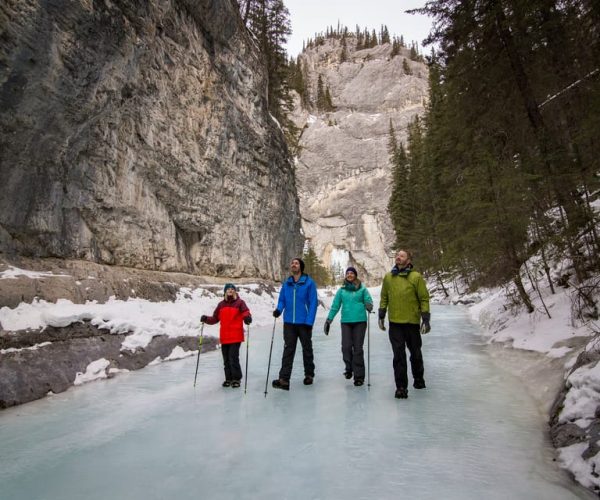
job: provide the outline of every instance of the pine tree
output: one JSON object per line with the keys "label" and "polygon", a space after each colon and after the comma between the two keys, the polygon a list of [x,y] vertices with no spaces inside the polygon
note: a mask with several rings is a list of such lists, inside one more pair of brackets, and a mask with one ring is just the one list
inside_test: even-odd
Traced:
{"label": "pine tree", "polygon": [[412,75],[412,71],[408,63],[406,58],[404,58],[402,63],[403,71],[405,75]]}
{"label": "pine tree", "polygon": [[399,41],[395,36],[392,43],[392,50],[390,56],[392,58],[400,54],[400,48],[401,46]]}
{"label": "pine tree", "polygon": [[326,109],[326,100],[324,86],[322,76],[320,73],[317,80],[317,93],[316,106],[319,111],[322,111]]}
{"label": "pine tree", "polygon": [[331,284],[331,273],[327,270],[310,245],[308,245],[307,251],[304,253],[303,258],[305,265],[305,273],[311,276],[311,277],[320,288]]}
{"label": "pine tree", "polygon": [[419,56],[416,45],[414,42],[411,45],[410,52],[410,56],[409,56],[411,60],[416,61],[418,60]]}
{"label": "pine tree", "polygon": [[380,42],[381,44],[390,43],[390,36],[388,28],[386,25],[382,25],[381,28],[380,38]]}
{"label": "pine tree", "polygon": [[270,112],[282,123],[286,123],[286,112],[290,105],[290,101],[286,77],[288,73],[287,64],[287,56],[284,46],[291,31],[289,13],[282,0],[248,0],[245,6],[244,17],[250,30],[257,39],[266,69],[268,80],[268,104]]}
{"label": "pine tree", "polygon": [[371,35],[370,46],[372,48],[378,45],[378,40],[377,35],[375,29],[372,29]]}
{"label": "pine tree", "polygon": [[348,53],[346,40],[346,36],[344,34],[341,39],[341,46],[340,63],[346,62],[348,59]]}
{"label": "pine tree", "polygon": [[406,194],[406,188],[408,181],[408,159],[406,153],[402,144],[398,145],[393,125],[390,118],[388,145],[388,150],[392,167],[392,192],[388,204],[388,210],[396,236],[396,248],[400,248],[403,235],[409,228],[410,217]]}

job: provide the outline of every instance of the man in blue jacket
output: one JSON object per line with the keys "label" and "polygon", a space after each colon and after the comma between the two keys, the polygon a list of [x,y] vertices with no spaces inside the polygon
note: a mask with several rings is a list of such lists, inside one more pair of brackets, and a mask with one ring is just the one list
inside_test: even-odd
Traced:
{"label": "man in blue jacket", "polygon": [[285,345],[282,358],[282,364],[279,374],[279,378],[272,382],[273,387],[288,390],[298,338],[302,346],[304,370],[304,385],[312,385],[315,371],[312,343],[312,330],[315,319],[318,303],[316,284],[308,275],[304,274],[305,265],[302,259],[294,258],[290,265],[291,276],[284,282],[281,288],[277,308],[272,312],[275,319],[283,313],[284,326],[283,331]]}

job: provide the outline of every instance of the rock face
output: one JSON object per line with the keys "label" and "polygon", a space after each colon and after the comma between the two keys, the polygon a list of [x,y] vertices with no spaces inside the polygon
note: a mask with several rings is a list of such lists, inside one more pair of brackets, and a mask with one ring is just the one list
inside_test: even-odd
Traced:
{"label": "rock face", "polygon": [[[111,334],[107,331],[99,329],[87,323],[60,328],[49,327],[43,331],[6,333],[0,331],[0,409],[14,406],[42,398],[50,392],[55,393],[63,392],[72,386],[78,373],[85,373],[88,365],[96,360],[104,358],[110,363],[107,368],[119,370],[134,370],[144,367],[158,357],[165,358],[178,346],[185,351],[198,350],[198,339],[194,337],[169,338],[165,336],[155,336],[147,347],[134,352],[121,350],[121,345],[126,335]],[[218,340],[211,337],[204,337],[202,351],[214,350]]]}
{"label": "rock face", "polygon": [[[347,262],[341,262],[342,267],[351,263],[363,273],[361,277],[372,283],[378,281],[392,264],[391,252],[395,238],[387,210],[387,205],[391,191],[391,167],[388,151],[390,119],[400,142],[405,140],[407,126],[415,116],[423,113],[428,91],[428,71],[423,63],[412,61],[408,58],[408,49],[391,58],[392,47],[387,43],[370,49],[355,51],[355,38],[349,36],[347,40],[348,60],[340,63],[342,49],[338,40],[328,38],[323,45],[305,50],[299,58],[307,74],[312,102],[316,102],[317,84],[320,75],[325,88],[329,87],[335,111],[315,115],[301,108],[298,101],[294,115],[296,125],[303,129],[297,166],[298,189],[303,230],[313,249],[326,266],[331,266],[335,260],[344,259],[347,251]],[[405,60],[412,74],[406,74],[402,64]]]}
{"label": "rock face", "polygon": [[80,259],[145,269],[188,272],[218,276],[251,276],[278,279],[290,258],[301,249],[300,221],[293,169],[281,130],[266,109],[266,74],[258,58],[258,52],[243,26],[235,0],[167,0],[59,1],[20,0],[0,3],[0,251],[21,255]]}

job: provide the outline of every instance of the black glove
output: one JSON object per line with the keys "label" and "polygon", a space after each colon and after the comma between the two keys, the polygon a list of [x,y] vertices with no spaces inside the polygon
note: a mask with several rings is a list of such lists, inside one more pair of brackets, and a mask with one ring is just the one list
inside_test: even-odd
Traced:
{"label": "black glove", "polygon": [[206,323],[206,322],[208,318],[206,315],[202,315],[200,319],[200,320],[202,323]]}
{"label": "black glove", "polygon": [[380,329],[384,331],[386,330],[385,325],[385,321],[384,323],[386,313],[386,309],[380,309],[382,308],[378,309],[378,324]]}
{"label": "black glove", "polygon": [[430,332],[431,330],[430,322],[430,318],[431,316],[429,312],[423,312],[421,315],[422,321],[420,330],[421,334],[426,334]]}
{"label": "black glove", "polygon": [[278,318],[281,314],[281,313],[282,312],[277,309],[276,308],[273,312],[273,316],[274,318]]}
{"label": "black glove", "polygon": [[243,320],[246,325],[250,325],[252,322],[252,317],[250,316],[245,316]]}
{"label": "black glove", "polygon": [[373,304],[371,303],[366,303],[365,305],[365,309],[370,313],[372,312],[373,308]]}
{"label": "black glove", "polygon": [[328,319],[327,319],[324,325],[324,331],[325,335],[329,335],[330,328],[332,321]]}

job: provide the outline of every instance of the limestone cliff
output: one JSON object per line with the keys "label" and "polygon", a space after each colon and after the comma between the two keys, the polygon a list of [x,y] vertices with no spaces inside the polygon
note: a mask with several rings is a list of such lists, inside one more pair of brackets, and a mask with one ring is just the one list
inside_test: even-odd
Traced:
{"label": "limestone cliff", "polygon": [[11,0],[0,5],[0,250],[22,255],[85,259],[96,262],[141,268],[230,276],[280,277],[284,265],[301,248],[300,221],[293,169],[281,130],[266,109],[266,74],[258,58],[258,51],[242,24],[235,0],[55,0]]}
{"label": "limestone cliff", "polygon": [[328,39],[321,45],[305,50],[300,57],[300,63],[307,73],[312,101],[316,103],[317,83],[320,74],[324,86],[329,88],[335,111],[326,113],[309,112],[297,104],[294,117],[297,125],[303,129],[297,161],[298,189],[303,230],[313,249],[328,267],[347,252],[348,261],[340,264],[353,264],[363,272],[362,277],[371,282],[377,282],[392,264],[391,252],[395,238],[387,211],[387,205],[391,190],[391,166],[387,149],[389,138],[389,124],[391,119],[399,141],[405,141],[406,127],[416,115],[423,113],[427,97],[428,73],[425,64],[409,60],[409,50],[402,50],[400,54],[392,57],[390,44],[379,45],[373,48],[355,51],[355,37],[347,37],[348,59],[340,63],[342,49],[338,40]]}

